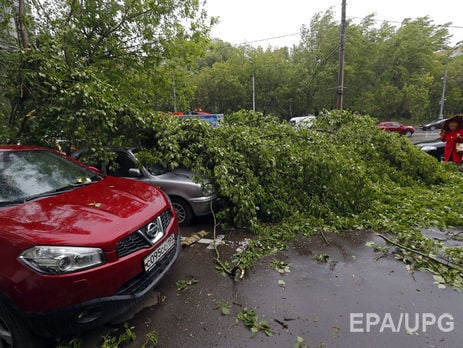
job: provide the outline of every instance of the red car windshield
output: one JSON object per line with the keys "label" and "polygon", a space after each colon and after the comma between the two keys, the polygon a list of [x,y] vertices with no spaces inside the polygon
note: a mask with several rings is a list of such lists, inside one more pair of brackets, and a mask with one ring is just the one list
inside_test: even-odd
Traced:
{"label": "red car windshield", "polygon": [[83,167],[64,158],[52,152],[44,150],[8,150],[6,151],[0,151],[0,204],[17,203],[42,196],[42,195],[51,194],[83,185],[87,184],[99,179],[99,176]]}

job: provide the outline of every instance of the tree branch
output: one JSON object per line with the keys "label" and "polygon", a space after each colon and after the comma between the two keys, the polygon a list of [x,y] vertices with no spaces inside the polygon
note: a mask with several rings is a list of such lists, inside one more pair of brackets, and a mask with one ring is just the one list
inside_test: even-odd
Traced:
{"label": "tree branch", "polygon": [[386,241],[388,243],[396,246],[400,248],[416,254],[426,258],[430,260],[461,272],[463,272],[463,268],[462,268],[457,265],[450,263],[450,261],[445,262],[445,261],[436,258],[419,251],[400,244],[396,242],[381,234],[377,233],[376,235],[380,237]]}

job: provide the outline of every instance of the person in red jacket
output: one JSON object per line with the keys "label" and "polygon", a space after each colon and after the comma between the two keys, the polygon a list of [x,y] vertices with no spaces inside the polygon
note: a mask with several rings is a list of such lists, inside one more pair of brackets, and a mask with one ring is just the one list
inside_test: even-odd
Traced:
{"label": "person in red jacket", "polygon": [[450,121],[446,128],[442,128],[440,135],[441,140],[446,143],[444,151],[444,161],[447,162],[451,160],[455,163],[460,164],[462,161],[463,154],[456,151],[456,143],[463,143],[463,129],[458,129],[459,125],[458,121]]}

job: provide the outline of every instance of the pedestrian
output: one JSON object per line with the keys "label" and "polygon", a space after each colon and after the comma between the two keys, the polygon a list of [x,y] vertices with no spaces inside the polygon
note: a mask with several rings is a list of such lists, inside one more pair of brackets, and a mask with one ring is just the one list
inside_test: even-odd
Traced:
{"label": "pedestrian", "polygon": [[452,161],[458,164],[462,162],[463,153],[459,153],[457,150],[457,143],[463,143],[463,129],[459,129],[459,123],[456,121],[450,120],[447,125],[447,127],[441,129],[440,136],[441,140],[446,143],[444,150],[444,161],[447,162]]}

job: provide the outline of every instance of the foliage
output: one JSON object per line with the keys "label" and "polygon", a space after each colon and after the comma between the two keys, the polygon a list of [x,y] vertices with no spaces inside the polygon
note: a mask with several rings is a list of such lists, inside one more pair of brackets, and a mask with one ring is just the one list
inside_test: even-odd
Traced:
{"label": "foliage", "polygon": [[[318,114],[325,109],[331,109],[335,104],[338,68],[339,36],[339,24],[332,9],[322,13],[317,13],[307,25],[301,26],[301,43],[291,48],[254,48],[249,46],[231,47],[226,43],[218,41],[211,43],[205,57],[200,58],[199,67],[192,78],[196,86],[195,103],[206,110],[226,113],[244,108],[252,109],[252,74],[255,76],[256,109],[265,114],[275,114],[285,118],[309,114]],[[447,26],[436,25],[429,17],[404,20],[397,28],[385,22],[380,25],[373,15],[368,15],[358,23],[349,20],[346,36],[345,81],[346,86],[344,102],[345,108],[364,114],[374,115],[382,119],[395,118],[406,118],[416,122],[437,117],[442,88],[442,79],[446,57],[449,51],[446,45],[448,38]],[[451,59],[449,66],[449,86],[445,111],[449,114],[462,112],[462,89],[458,84],[463,56]]]}
{"label": "foliage", "polygon": [[307,345],[302,344],[304,343],[304,339],[302,337],[298,336],[297,335],[296,342],[293,346],[293,348],[306,348],[310,347]]}
{"label": "foliage", "polygon": [[[103,341],[100,346],[100,348],[119,348],[124,346],[136,339],[136,335],[134,331],[134,327],[129,325],[128,323],[124,323],[123,330],[118,336],[109,335],[109,334],[102,337]],[[69,341],[62,341],[57,344],[57,348],[80,348],[82,344],[81,339],[75,338]],[[153,333],[149,333],[146,335],[147,343],[150,343],[149,347],[156,346],[157,342],[155,344],[154,337],[155,332]]]}
{"label": "foliage", "polygon": [[142,162],[152,161],[172,169],[183,166],[212,179],[220,198],[222,210],[218,213],[220,218],[237,226],[254,228],[258,222],[279,223],[298,215],[304,215],[320,224],[324,221],[335,221],[342,217],[354,217],[371,208],[373,203],[382,199],[386,186],[409,187],[416,184],[437,184],[443,180],[444,171],[439,164],[410,144],[407,139],[380,131],[370,118],[347,113],[333,112],[320,117],[317,123],[319,130],[297,129],[275,117],[244,111],[226,116],[223,125],[214,129],[199,121],[164,118],[159,120],[151,136],[156,141],[153,151],[142,156]]}
{"label": "foliage", "polygon": [[215,306],[214,309],[219,309],[222,315],[229,315],[231,310],[231,304],[227,302],[222,301],[218,301]]}
{"label": "foliage", "polygon": [[290,267],[288,263],[284,261],[275,260],[270,264],[271,268],[282,274],[290,273]]}
{"label": "foliage", "polygon": [[[442,242],[427,237],[417,229],[413,231],[406,231],[398,233],[394,241],[399,248],[400,252],[395,254],[395,258],[403,262],[408,270],[413,273],[416,270],[428,271],[434,274],[435,283],[440,288],[445,288],[446,283],[457,289],[463,290],[463,252],[461,247],[449,247],[443,246]],[[376,251],[381,251],[385,256],[389,251],[389,249],[372,242],[366,243]]]}
{"label": "foliage", "polygon": [[[282,118],[311,113],[317,114],[334,105],[337,80],[339,27],[332,10],[316,14],[308,25],[301,27],[301,43],[291,48],[255,48],[248,46],[235,47],[217,39],[206,45],[210,27],[215,23],[215,18],[208,18],[200,2],[193,0],[157,1],[81,2],[60,0],[56,1],[32,2],[30,14],[26,19],[31,43],[28,49],[11,52],[1,50],[0,89],[0,142],[17,142],[53,145],[56,139],[65,139],[76,145],[97,149],[104,145],[133,145],[138,139],[137,128],[152,121],[154,111],[186,111],[198,108],[214,112],[232,112],[252,107],[252,76],[255,76],[256,108],[265,114],[275,114]],[[398,28],[385,23],[378,27],[374,16],[369,15],[358,23],[350,22],[347,29],[345,77],[346,81],[345,108],[383,118],[409,118],[416,122],[436,118],[442,87],[442,77],[449,50],[447,26],[435,25],[429,17],[405,20]],[[458,72],[463,62],[463,56],[449,60],[449,74],[445,114],[459,113],[463,107],[463,94]],[[5,34],[15,13],[6,0],[0,1],[0,26]]]}
{"label": "foliage", "polygon": [[189,280],[180,280],[176,282],[177,290],[181,291],[186,289],[193,285],[197,284],[198,282],[198,280],[196,279],[191,279]]}
{"label": "foliage", "polygon": [[141,348],[150,348],[155,347],[157,346],[159,342],[159,338],[158,333],[154,330],[150,332],[149,332],[146,334],[145,335],[146,340],[144,344],[143,344]]}
{"label": "foliage", "polygon": [[150,134],[153,150],[144,152],[142,162],[156,162],[171,168],[184,166],[211,179],[219,196],[219,211],[217,215],[220,222],[251,229],[258,237],[248,244],[245,251],[236,255],[233,262],[247,268],[259,257],[284,249],[289,241],[300,235],[311,235],[321,229],[326,232],[366,229],[399,234],[416,230],[421,227],[435,226],[444,228],[463,225],[463,215],[459,213],[463,198],[453,193],[463,189],[463,179],[453,166],[442,165],[410,143],[407,138],[381,131],[370,117],[346,112],[330,111],[319,116],[313,129],[295,128],[275,117],[244,111],[225,116],[224,124],[215,129],[197,120],[183,120],[175,118],[159,118]]}
{"label": "foliage", "polygon": [[[194,56],[201,54],[213,19],[209,20],[200,2],[195,0],[129,1],[59,1],[32,2],[29,32],[34,34],[30,47],[12,52],[0,52],[9,58],[8,67],[0,73],[2,107],[0,117],[6,128],[0,128],[0,135],[5,141],[53,145],[56,139],[64,139],[73,144],[97,149],[104,145],[116,145],[137,138],[133,131],[152,118],[154,108],[163,109],[177,105],[186,108],[194,91],[189,82],[191,77],[187,70],[193,64]],[[15,11],[14,6],[0,7],[0,19],[6,10]],[[178,95],[174,102],[172,95],[174,89]]]}
{"label": "foliage", "polygon": [[134,331],[134,327],[129,327],[128,323],[124,323],[124,332],[119,335],[118,337],[107,335],[103,337],[103,342],[101,346],[101,348],[118,348],[135,340],[136,339],[136,335]]}
{"label": "foliage", "polygon": [[71,340],[64,342],[59,342],[56,347],[57,348],[80,348],[82,343],[80,339],[75,338]]}
{"label": "foliage", "polygon": [[329,262],[330,258],[328,254],[324,253],[319,254],[318,256],[314,257],[315,260],[322,263],[326,263]]}
{"label": "foliage", "polygon": [[255,311],[255,309],[250,309],[245,307],[237,316],[237,320],[243,322],[243,324],[251,330],[252,334],[262,331],[268,336],[272,336],[273,334],[270,325],[265,321],[261,321]]}

